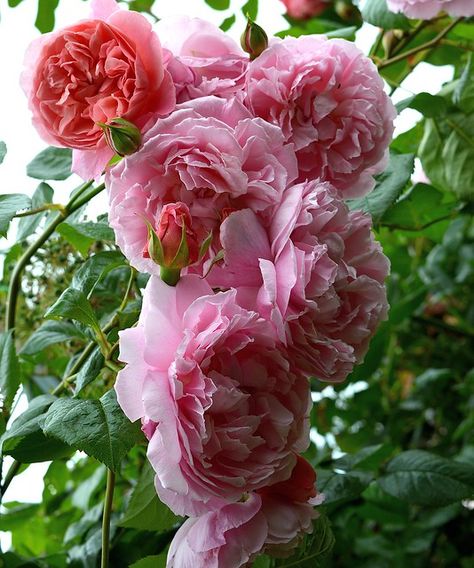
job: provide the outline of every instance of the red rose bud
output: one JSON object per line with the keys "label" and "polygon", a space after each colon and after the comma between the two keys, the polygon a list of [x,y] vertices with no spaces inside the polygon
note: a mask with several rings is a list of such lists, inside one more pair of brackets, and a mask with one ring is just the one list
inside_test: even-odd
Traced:
{"label": "red rose bud", "polygon": [[192,228],[192,219],[188,207],[182,202],[166,204],[162,209],[158,224],[157,233],[148,222],[148,250],[143,254],[161,266],[161,278],[170,285],[175,285],[179,279],[181,269],[196,262],[200,258],[201,250],[199,246],[196,234]]}
{"label": "red rose bud", "polygon": [[264,488],[260,492],[262,493],[278,495],[287,499],[293,502],[299,502],[304,503],[317,495],[316,486],[316,473],[310,463],[298,454],[296,464],[289,479]]}
{"label": "red rose bud", "polygon": [[268,47],[268,37],[264,29],[254,22],[247,15],[247,25],[245,30],[241,37],[241,45],[243,50],[249,54],[250,60],[254,60],[256,58]]}
{"label": "red rose bud", "polygon": [[96,123],[103,129],[105,139],[109,147],[117,154],[122,157],[128,155],[133,154],[139,147],[141,143],[141,134],[139,129],[132,123],[122,118],[117,117],[105,124],[100,122]]}

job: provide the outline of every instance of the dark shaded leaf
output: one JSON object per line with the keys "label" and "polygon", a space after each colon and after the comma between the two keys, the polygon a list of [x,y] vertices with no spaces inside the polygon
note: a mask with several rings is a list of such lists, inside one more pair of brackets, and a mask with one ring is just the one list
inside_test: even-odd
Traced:
{"label": "dark shaded leaf", "polygon": [[6,406],[10,407],[20,384],[20,365],[16,351],[12,330],[0,334],[0,392]]}
{"label": "dark shaded leaf", "polygon": [[51,345],[74,339],[85,339],[84,334],[74,325],[68,322],[62,321],[47,321],[42,324],[28,339],[19,352],[22,355],[33,355],[41,351]]}
{"label": "dark shaded leaf", "polygon": [[96,330],[100,329],[96,316],[86,296],[80,291],[73,288],[67,288],[58,299],[47,311],[44,318],[55,319],[64,318],[76,320]]}

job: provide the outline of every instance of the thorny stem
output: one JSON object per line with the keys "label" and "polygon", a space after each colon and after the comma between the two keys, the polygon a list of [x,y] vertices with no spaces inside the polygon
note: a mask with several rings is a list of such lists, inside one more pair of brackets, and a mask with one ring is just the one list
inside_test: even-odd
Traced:
{"label": "thorny stem", "polygon": [[17,218],[21,218],[34,215],[46,211],[64,211],[64,206],[61,204],[46,204],[34,209],[30,209],[16,214],[14,217]]}

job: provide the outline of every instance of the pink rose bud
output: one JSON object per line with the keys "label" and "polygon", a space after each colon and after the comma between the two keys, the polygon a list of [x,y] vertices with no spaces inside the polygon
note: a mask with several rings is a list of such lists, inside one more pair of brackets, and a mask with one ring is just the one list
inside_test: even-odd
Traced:
{"label": "pink rose bud", "polygon": [[196,234],[192,227],[192,219],[188,206],[181,202],[166,204],[162,209],[158,223],[158,229],[156,233],[148,222],[148,230],[149,234],[147,250],[144,251],[144,256],[150,258],[159,265],[161,278],[169,285],[175,285],[179,279],[181,269],[196,262],[199,258],[201,253]]}
{"label": "pink rose bud", "polygon": [[259,56],[268,46],[268,37],[264,29],[257,24],[247,16],[247,25],[245,30],[241,37],[241,45],[244,51],[248,53],[251,61]]}
{"label": "pink rose bud", "polygon": [[117,154],[122,157],[132,154],[138,149],[141,143],[141,134],[139,129],[132,123],[122,118],[117,117],[106,123],[98,122],[98,125],[104,130],[104,137],[109,147]]}

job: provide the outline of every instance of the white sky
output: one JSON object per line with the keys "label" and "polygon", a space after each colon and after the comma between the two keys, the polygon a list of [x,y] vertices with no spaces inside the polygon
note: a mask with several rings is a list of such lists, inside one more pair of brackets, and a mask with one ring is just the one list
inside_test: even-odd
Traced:
{"label": "white sky", "polygon": [[[0,26],[0,75],[1,79],[0,100],[0,137],[7,145],[8,151],[4,162],[0,167],[0,193],[32,193],[39,181],[27,178],[25,169],[28,162],[46,146],[32,127],[25,97],[18,84],[24,53],[27,46],[40,33],[33,27],[36,15],[37,0],[24,0],[19,6],[12,9],[2,2]],[[236,40],[246,24],[240,9],[246,0],[233,0],[230,10],[223,12],[211,10],[202,0],[157,0],[154,11],[159,18],[179,14],[202,17],[218,25],[229,15],[236,12],[238,19],[229,32]],[[42,478],[49,464],[34,464],[13,481],[8,491],[6,501],[40,502],[43,487]],[[452,72],[449,67],[434,68],[422,63],[404,84],[405,90],[399,90],[396,100],[400,100],[415,92],[425,91],[435,94],[444,82],[450,79]],[[285,28],[287,23],[283,18],[284,6],[277,0],[261,0],[258,22],[263,25],[268,33],[272,34]],[[70,24],[88,16],[89,4],[80,0],[62,0],[56,12],[56,28]],[[374,27],[367,25],[358,33],[357,44],[366,54],[377,32]],[[409,129],[421,116],[408,108],[397,120],[397,128],[399,132]],[[65,201],[69,190],[81,181],[74,176],[65,182],[52,184],[59,190],[55,201]],[[9,533],[0,533],[0,538],[3,551],[10,544]],[[17,414],[24,409],[26,403],[23,398],[17,408]],[[0,249],[6,247],[5,241],[0,244]],[[7,458],[5,468],[12,462]]]}

